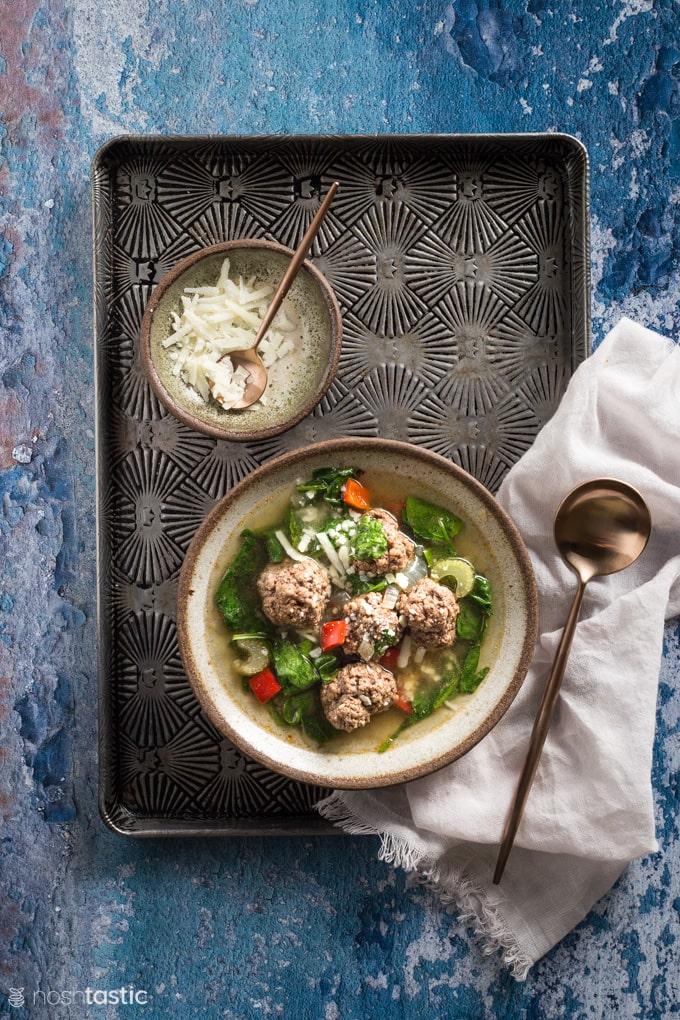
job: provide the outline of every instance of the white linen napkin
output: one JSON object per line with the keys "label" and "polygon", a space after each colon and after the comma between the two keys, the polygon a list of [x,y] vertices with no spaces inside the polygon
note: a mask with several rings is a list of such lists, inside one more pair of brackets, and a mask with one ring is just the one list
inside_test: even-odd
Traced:
{"label": "white linen napkin", "polygon": [[[632,859],[656,851],[651,774],[657,691],[665,619],[680,613],[680,347],[624,318],[574,374],[559,408],[503,482],[497,498],[517,524],[532,558],[539,590],[539,637],[530,673],[513,704],[495,729],[463,758],[429,777],[384,790],[333,793],[317,806],[322,814],[349,832],[381,835],[381,858],[403,868],[438,891],[482,937],[487,953],[497,948],[518,979],[585,916]],[[587,588],[557,708],[514,845],[500,886],[491,883],[503,828],[526,753],[533,720],[576,587],[576,578],[557,553],[553,536],[553,516],[562,498],[575,484],[599,476],[615,477],[634,485],[649,503],[653,528],[647,548],[636,563],[619,574],[591,581]]]}

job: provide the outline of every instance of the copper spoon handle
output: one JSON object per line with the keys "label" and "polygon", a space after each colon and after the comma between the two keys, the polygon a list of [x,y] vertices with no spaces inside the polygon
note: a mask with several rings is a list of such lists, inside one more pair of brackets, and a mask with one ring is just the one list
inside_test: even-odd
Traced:
{"label": "copper spoon handle", "polygon": [[494,885],[500,883],[520,822],[526,802],[537,768],[554,712],[573,639],[587,582],[579,578],[578,587],[567,619],[534,723],[524,765],[518,783],[514,801],[507,819],[493,878]]}
{"label": "copper spoon handle", "polygon": [[257,347],[270,325],[306,257],[321,224],[339,186],[337,181],[331,184],[327,194],[313,218],[306,232],[274,294],[272,300],[262,321],[254,342],[253,349]]}

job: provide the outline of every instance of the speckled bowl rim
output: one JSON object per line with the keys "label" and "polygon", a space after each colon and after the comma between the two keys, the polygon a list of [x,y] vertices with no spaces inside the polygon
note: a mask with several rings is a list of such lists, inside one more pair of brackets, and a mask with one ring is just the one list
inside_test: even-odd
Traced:
{"label": "speckled bowl rim", "polygon": [[[514,522],[486,488],[466,471],[435,452],[400,441],[371,438],[341,438],[320,442],[293,450],[270,460],[239,482],[214,506],[197,531],[188,549],[179,576],[177,602],[177,630],[181,657],[190,684],[203,710],[217,730],[248,756],[274,771],[308,784],[339,789],[369,789],[395,785],[428,775],[462,757],[493,729],[511,705],[523,683],[532,661],[538,634],[538,596],[533,567],[523,540]],[[187,619],[187,608],[194,569],[206,541],[225,513],[229,511],[253,482],[275,477],[281,468],[299,464],[322,455],[331,460],[341,452],[346,456],[356,452],[386,450],[410,459],[414,458],[449,475],[469,489],[502,528],[516,561],[526,598],[526,625],[520,652],[514,672],[502,695],[474,731],[448,751],[404,769],[381,774],[372,771],[363,777],[341,777],[332,775],[332,771],[314,773],[273,757],[243,737],[218,710],[205,690],[193,655]],[[370,757],[384,758],[376,752]]]}
{"label": "speckled bowl rim", "polygon": [[278,435],[292,428],[313,411],[328,390],[337,371],[342,345],[342,315],[338,300],[330,283],[315,265],[306,258],[299,271],[307,272],[318,287],[328,311],[330,323],[329,356],[321,384],[302,406],[280,423],[260,429],[221,428],[192,415],[190,411],[173,397],[164,384],[156,368],[152,352],[151,333],[153,320],[157,307],[167,291],[185,272],[204,259],[243,249],[261,249],[292,258],[294,250],[277,242],[262,238],[245,238],[221,242],[201,249],[184,258],[163,276],[154,289],[145,308],[140,328],[140,353],[141,363],[153,391],[162,404],[179,420],[191,428],[214,438],[237,442],[256,441]]}

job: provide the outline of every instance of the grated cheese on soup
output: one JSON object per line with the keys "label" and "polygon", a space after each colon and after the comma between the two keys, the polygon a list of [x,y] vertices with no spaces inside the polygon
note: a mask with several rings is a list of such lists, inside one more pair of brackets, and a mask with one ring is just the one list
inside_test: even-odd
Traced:
{"label": "grated cheese on soup", "polygon": [[[230,261],[225,257],[217,283],[213,286],[185,288],[181,297],[182,313],[172,312],[172,333],[162,342],[173,362],[173,375],[179,377],[207,403],[211,397],[227,409],[234,406],[242,397],[249,378],[249,372],[241,366],[236,370],[228,353],[251,347],[274,291],[271,285],[258,283],[254,278],[233,280],[229,277]],[[286,313],[284,303],[258,346],[258,352],[267,368],[295,351],[296,325]]]}

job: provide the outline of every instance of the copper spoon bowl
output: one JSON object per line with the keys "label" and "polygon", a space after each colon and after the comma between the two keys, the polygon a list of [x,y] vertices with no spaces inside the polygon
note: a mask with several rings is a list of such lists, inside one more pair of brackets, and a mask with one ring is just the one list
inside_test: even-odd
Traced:
{"label": "copper spoon bowl", "polygon": [[258,346],[265,335],[302,265],[338,188],[338,182],[333,182],[312,220],[306,232],[274,294],[270,304],[263,318],[252,346],[246,350],[234,351],[227,354],[236,370],[240,365],[250,374],[241,399],[232,405],[232,410],[241,410],[249,407],[261,397],[267,385],[268,378],[267,369],[257,351]]}
{"label": "copper spoon bowl", "polygon": [[500,882],[515,838],[552,718],[573,639],[586,586],[592,578],[619,572],[633,563],[645,549],[651,530],[651,519],[648,507],[640,493],[625,483],[614,479],[595,479],[580,485],[567,494],[557,510],[554,527],[555,542],[561,555],[577,575],[578,585],[533,727],[526,759],[518,784],[514,801],[506,823],[493,879],[494,885]]}

